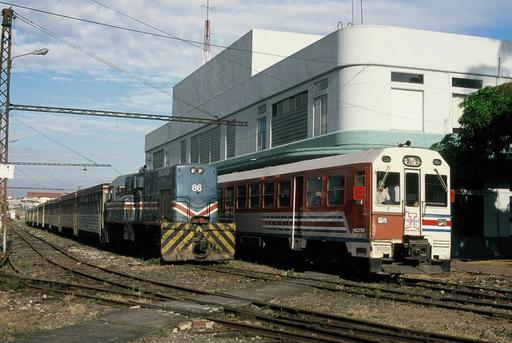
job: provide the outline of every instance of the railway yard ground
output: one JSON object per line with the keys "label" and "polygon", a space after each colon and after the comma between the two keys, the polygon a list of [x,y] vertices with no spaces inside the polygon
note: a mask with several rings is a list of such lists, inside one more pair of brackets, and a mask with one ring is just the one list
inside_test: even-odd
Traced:
{"label": "railway yard ground", "polygon": [[342,276],[316,270],[292,269],[242,261],[211,264],[160,264],[158,260],[145,260],[116,254],[38,229],[30,228],[20,223],[12,223],[9,232],[9,256],[0,259],[0,341],[34,342],[67,341],[78,342],[99,341],[149,343],[174,342],[211,342],[344,341],[469,341],[512,342],[512,261],[457,261],[453,263],[454,271],[448,275],[405,275],[399,278]]}

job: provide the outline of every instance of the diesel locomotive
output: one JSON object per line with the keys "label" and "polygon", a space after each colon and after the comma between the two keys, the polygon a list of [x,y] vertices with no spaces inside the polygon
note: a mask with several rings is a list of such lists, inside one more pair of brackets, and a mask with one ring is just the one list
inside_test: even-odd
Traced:
{"label": "diesel locomotive", "polygon": [[70,232],[76,236],[91,235],[101,243],[108,244],[126,244],[130,241],[141,247],[154,246],[158,247],[162,261],[219,261],[233,258],[235,247],[235,225],[229,222],[221,224],[218,220],[217,179],[216,167],[195,163],[194,165],[180,165],[150,170],[143,168],[137,173],[120,176],[110,183],[106,183],[64,195],[62,198],[42,204],[28,211],[26,221],[30,225]]}

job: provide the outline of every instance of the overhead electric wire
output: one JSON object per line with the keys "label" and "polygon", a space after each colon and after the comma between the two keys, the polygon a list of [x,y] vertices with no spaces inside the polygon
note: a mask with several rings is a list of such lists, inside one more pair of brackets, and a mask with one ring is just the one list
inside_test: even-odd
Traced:
{"label": "overhead electric wire", "polygon": [[16,12],[16,17],[27,24],[51,36],[65,44],[75,49],[120,72],[133,79],[145,84],[150,87],[172,98],[172,95],[166,91],[135,75],[132,73],[125,70],[111,62],[98,56],[90,51],[83,48],[71,42],[48,30],[42,26]]}
{"label": "overhead electric wire", "polygon": [[114,69],[123,74],[154,89],[170,97],[174,100],[176,100],[194,108],[207,115],[217,119],[218,117],[205,110],[200,108],[201,105],[193,105],[190,103],[171,94],[163,89],[158,87],[143,79],[128,71],[105,59],[97,55],[92,52],[81,47],[76,44],[71,42],[52,32],[47,29],[41,25],[25,17],[17,12],[15,12],[17,17],[23,22],[53,37],[63,43]]}
{"label": "overhead electric wire", "polygon": [[[0,1],[1,4],[3,4],[28,10],[54,16],[60,17],[66,19],[84,22],[88,23],[131,32],[141,34],[162,38],[177,40],[187,43],[197,44],[199,45],[193,45],[202,49],[203,42],[195,40],[183,38],[172,34],[146,23],[143,21],[117,10],[97,1],[89,0],[99,5],[140,23],[165,34],[160,34],[107,23],[97,21],[73,16],[58,13],[21,5],[3,1]],[[335,61],[326,60],[284,55],[274,53],[245,49],[210,43],[211,46],[224,49],[250,53],[266,55],[270,56],[288,58],[311,61],[330,63],[338,63]]]}
{"label": "overhead electric wire", "polygon": [[[15,117],[12,119],[14,119],[21,123],[25,126],[37,132],[48,139],[75,154],[94,164],[99,164],[99,163],[95,161],[81,153],[77,151],[65,144],[60,142],[57,140],[38,129]],[[124,175],[122,173],[117,170],[114,166],[110,166],[111,170],[112,169],[120,175]]]}

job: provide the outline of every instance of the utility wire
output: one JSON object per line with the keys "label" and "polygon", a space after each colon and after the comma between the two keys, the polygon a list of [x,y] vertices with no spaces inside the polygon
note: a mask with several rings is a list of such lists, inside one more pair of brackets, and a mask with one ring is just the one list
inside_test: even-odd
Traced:
{"label": "utility wire", "polygon": [[100,57],[92,52],[81,47],[73,43],[50,31],[41,25],[36,23],[33,21],[16,12],[16,17],[20,19],[23,22],[53,37],[63,43],[110,67],[127,76],[152,88],[170,97],[175,100],[179,101],[200,111],[207,115],[217,119],[217,116],[212,114],[207,111],[200,108],[201,105],[194,105],[184,100],[179,98],[141,78],[128,71],[105,59]]}
{"label": "utility wire", "polygon": [[[98,1],[90,0],[98,5],[111,10],[121,15],[136,21],[162,33],[160,34],[107,23],[97,21],[53,12],[26,6],[16,4],[4,1],[0,1],[0,4],[3,4],[28,10],[71,20],[79,21],[88,23],[131,32],[162,38],[171,39],[193,44],[193,46],[202,49],[202,42],[195,40],[183,38],[164,31],[158,28],[144,22],[136,18],[103,4]],[[274,53],[251,50],[216,44],[209,44],[213,47],[236,51],[272,56],[302,60],[329,63],[337,63],[337,61],[326,60],[284,55]]]}
{"label": "utility wire", "polygon": [[[83,154],[77,151],[65,144],[60,142],[38,129],[15,117],[13,118],[25,126],[37,132],[53,142],[57,144],[75,154],[94,164],[100,164],[95,161],[91,159]],[[115,167],[111,166],[110,168],[112,169],[120,175],[124,175],[122,173],[118,171]]]}
{"label": "utility wire", "polygon": [[[278,81],[285,83],[285,84],[294,86],[294,84],[273,75],[265,71],[262,71],[235,60],[223,55],[219,55],[213,52],[212,53],[213,55],[217,55],[226,60],[232,63],[240,66],[249,70],[254,71],[261,74]],[[91,1],[103,7],[104,7],[133,20],[141,24],[151,28],[170,37],[176,37],[176,36],[159,28],[158,28],[139,19],[107,6],[96,0],[89,0]],[[221,92],[199,104],[195,106],[189,105],[191,107],[182,113],[179,114],[179,116],[183,116],[187,114],[205,104],[215,99],[223,94],[223,92]],[[184,42],[192,46],[202,50],[202,45],[193,44],[190,42],[197,43],[196,41],[192,41],[179,38],[179,40]],[[332,63],[338,66],[338,62],[330,61],[321,61]],[[276,55],[276,56],[293,58],[293,56]],[[252,50],[239,49],[243,51],[252,52]],[[231,47],[220,46],[226,49],[231,49]],[[300,86],[298,87],[308,90],[304,87]],[[215,46],[215,43],[210,45]],[[232,49],[237,50],[236,47]]]}

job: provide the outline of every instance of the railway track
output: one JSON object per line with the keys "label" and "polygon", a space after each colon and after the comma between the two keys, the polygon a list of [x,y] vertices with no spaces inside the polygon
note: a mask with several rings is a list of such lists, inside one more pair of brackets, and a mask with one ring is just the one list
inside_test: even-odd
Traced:
{"label": "railway track", "polygon": [[[127,274],[107,268],[91,264],[70,254],[66,251],[52,243],[18,227],[13,231],[35,251],[38,250],[33,240],[39,241],[41,245],[46,245],[74,262],[75,266],[71,267],[62,262],[57,262],[56,266],[63,269],[72,274],[98,282],[110,284],[124,290],[116,290],[116,296],[125,296],[126,290],[133,289],[133,281],[139,282],[136,289],[146,296],[146,302],[136,298],[131,300],[125,299],[119,300],[103,296],[98,300],[111,301],[119,305],[131,306],[136,305],[149,308],[155,308],[177,312],[189,316],[197,316],[196,314],[174,308],[161,303],[161,298],[191,302],[203,304],[212,303],[197,298],[202,295],[214,295],[250,301],[254,307],[266,310],[248,310],[221,305],[226,312],[235,314],[237,318],[253,318],[256,324],[246,322],[239,320],[229,320],[209,315],[201,315],[202,318],[208,319],[227,327],[269,337],[304,342],[416,342],[437,341],[441,342],[452,341],[475,342],[475,340],[391,326],[378,323],[289,307],[279,306],[264,302],[257,302],[250,299],[242,298],[219,292],[210,292]],[[76,294],[81,285],[30,278],[23,277],[27,282],[27,286],[36,288],[47,287],[51,289],[56,288],[60,292]],[[55,257],[49,257],[49,251],[38,251],[39,256],[50,263],[55,263]],[[97,270],[96,274],[89,271],[87,274],[75,267],[79,264],[82,268],[84,265]],[[91,297],[91,295],[81,290],[77,296]],[[0,277],[14,278],[16,275],[3,276],[3,272]],[[121,279],[113,280],[112,275],[118,275]],[[159,291],[148,287],[160,286]],[[93,286],[86,286],[91,291]],[[102,286],[101,291],[107,290]]]}
{"label": "railway track", "polygon": [[[454,310],[461,310],[480,314],[508,319],[512,319],[512,300],[509,296],[485,294],[478,292],[450,289],[447,287],[429,287],[433,289],[449,291],[456,294],[455,296],[434,295],[416,291],[397,289],[391,286],[371,285],[361,282],[340,279],[332,280],[328,280],[311,277],[288,274],[286,275],[260,271],[251,271],[243,269],[229,267],[197,266],[199,268],[216,272],[238,275],[267,281],[280,280],[287,282],[313,287],[325,290],[343,292],[351,294],[355,294],[384,299],[449,309]],[[407,285],[410,286],[423,288],[422,284],[407,280]],[[487,298],[483,300],[479,298]]]}

